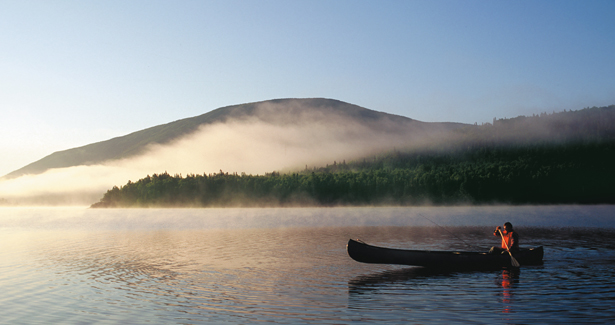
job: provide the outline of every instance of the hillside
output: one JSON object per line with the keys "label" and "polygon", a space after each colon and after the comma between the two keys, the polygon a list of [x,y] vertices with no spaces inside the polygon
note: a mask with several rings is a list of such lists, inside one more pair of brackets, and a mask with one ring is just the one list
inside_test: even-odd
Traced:
{"label": "hillside", "polygon": [[137,156],[145,151],[148,146],[155,144],[167,144],[194,132],[204,125],[228,122],[234,120],[254,119],[273,125],[283,125],[309,122],[318,123],[322,120],[330,120],[333,115],[342,123],[349,124],[354,123],[365,126],[378,132],[392,134],[407,132],[417,134],[447,132],[463,125],[458,123],[425,123],[408,118],[375,111],[332,99],[313,98],[311,99],[280,99],[223,107],[201,115],[172,122],[167,124],[156,126],[112,139],[54,153],[4,176],[5,179],[15,178],[27,174],[40,174],[51,168],[59,168],[75,166],[98,164],[104,162]]}
{"label": "hillside", "polygon": [[155,174],[110,190],[93,207],[178,207],[281,206],[384,205],[457,204],[615,204],[615,169],[615,106],[587,108],[583,110],[509,119],[495,120],[493,124],[457,128],[448,142],[411,151],[396,151],[355,161],[334,162],[330,165],[287,174],[274,172],[263,175],[230,174],[188,175]]}

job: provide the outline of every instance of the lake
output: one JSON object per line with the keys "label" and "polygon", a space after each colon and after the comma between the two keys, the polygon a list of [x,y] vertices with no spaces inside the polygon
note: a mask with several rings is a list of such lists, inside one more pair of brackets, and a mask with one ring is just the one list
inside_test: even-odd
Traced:
{"label": "lake", "polygon": [[[400,323],[440,324],[511,324],[614,323],[615,316],[615,206],[490,206],[484,207],[227,209],[108,209],[66,208],[0,208],[0,322],[8,324],[66,323],[201,324],[295,323],[299,324]],[[361,264],[350,259],[344,249],[349,238],[359,238],[370,244],[398,248],[444,250],[478,250],[500,245],[492,230],[506,221],[511,221],[520,234],[522,247],[543,245],[545,249],[544,265],[511,270],[460,272],[442,272],[413,267]]]}

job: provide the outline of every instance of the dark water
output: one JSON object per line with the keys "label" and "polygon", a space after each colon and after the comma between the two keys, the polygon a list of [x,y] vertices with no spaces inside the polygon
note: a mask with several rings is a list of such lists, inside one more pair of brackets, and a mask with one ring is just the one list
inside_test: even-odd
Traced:
{"label": "dark water", "polygon": [[[71,209],[0,209],[0,323],[12,324],[63,323],[201,324],[208,323],[316,323],[342,324],[360,322],[370,323],[471,324],[537,324],[588,323],[607,324],[615,322],[615,232],[614,207],[606,206],[566,207],[402,208],[270,209],[103,210]],[[440,272],[410,267],[360,264],[351,260],[344,251],[348,237],[360,238],[369,243],[397,248],[475,250],[500,244],[492,234],[493,227],[510,220],[520,232],[522,246],[545,246],[544,266],[525,267],[517,271],[504,270],[477,272]]]}

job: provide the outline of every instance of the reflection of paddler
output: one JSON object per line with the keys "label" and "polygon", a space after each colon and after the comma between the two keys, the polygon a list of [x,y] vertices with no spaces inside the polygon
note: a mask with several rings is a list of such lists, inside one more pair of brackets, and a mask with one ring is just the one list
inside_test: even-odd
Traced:
{"label": "reflection of paddler", "polygon": [[509,289],[513,287],[513,285],[519,282],[519,269],[504,269],[502,273],[502,287],[506,289]]}
{"label": "reflection of paddler", "polygon": [[513,225],[509,222],[504,223],[504,230],[499,225],[494,232],[494,236],[502,236],[501,248],[493,247],[491,248],[490,253],[499,252],[504,253],[505,251],[514,252],[519,250],[519,237],[516,231],[513,230]]}
{"label": "reflection of paddler", "polygon": [[503,309],[503,313],[510,313],[512,312],[510,304],[513,296],[513,289],[515,284],[519,282],[519,269],[505,269],[502,273],[502,280],[501,285],[503,289],[502,296],[502,302],[506,304]]}

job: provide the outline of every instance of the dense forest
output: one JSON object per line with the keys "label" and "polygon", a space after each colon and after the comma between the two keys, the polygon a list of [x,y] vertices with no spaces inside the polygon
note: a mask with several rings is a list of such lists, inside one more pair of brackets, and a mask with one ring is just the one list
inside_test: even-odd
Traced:
{"label": "dense forest", "polygon": [[289,173],[274,172],[263,175],[251,175],[219,172],[215,174],[203,175],[172,176],[167,173],[156,174],[108,191],[94,207],[217,207],[240,206],[301,206],[461,204],[614,204],[615,198],[615,106],[587,108],[583,110],[497,120],[492,124],[476,125],[461,129],[455,137],[444,142],[418,150],[407,151],[399,150],[352,162],[334,162],[328,166]]}

